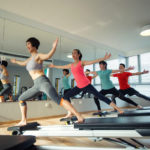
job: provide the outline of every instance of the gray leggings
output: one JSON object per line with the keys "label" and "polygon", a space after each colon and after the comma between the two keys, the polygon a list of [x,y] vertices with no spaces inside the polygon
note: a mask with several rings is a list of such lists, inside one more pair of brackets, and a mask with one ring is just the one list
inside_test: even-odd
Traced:
{"label": "gray leggings", "polygon": [[62,97],[59,97],[55,89],[52,85],[49,79],[45,76],[42,76],[38,77],[38,78],[34,80],[34,86],[26,91],[22,94],[20,95],[19,99],[18,99],[22,106],[26,105],[26,102],[25,101],[32,98],[36,97],[39,93],[39,92],[43,92],[44,93],[50,98],[58,104],[60,104],[61,98]]}
{"label": "gray leggings", "polygon": [[9,95],[13,94],[11,93],[12,87],[10,83],[6,83],[8,84],[3,84],[3,88],[0,92],[0,96],[4,96],[5,94]]}

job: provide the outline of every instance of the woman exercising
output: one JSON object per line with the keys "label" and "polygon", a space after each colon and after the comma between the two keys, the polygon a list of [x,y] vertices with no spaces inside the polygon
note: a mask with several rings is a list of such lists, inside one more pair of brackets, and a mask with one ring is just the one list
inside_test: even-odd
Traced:
{"label": "woman exercising", "polygon": [[[103,61],[100,61],[99,63],[100,71],[96,71],[92,72],[91,73],[95,75],[98,75],[101,81],[101,86],[102,90],[98,93],[100,93],[105,96],[105,95],[110,94],[114,95],[114,96],[119,98],[124,101],[137,107],[138,108],[142,108],[142,107],[130,99],[126,97],[117,90],[114,86],[111,80],[110,79],[111,72],[112,73],[120,72],[121,70],[122,69],[116,70],[111,70],[107,69],[107,62]],[[99,113],[101,110],[100,103],[97,97],[94,97],[95,102],[97,106]],[[131,70],[132,68],[130,67],[126,69],[125,68],[122,70]],[[114,102],[116,103],[115,100]]]}
{"label": "woman exercising", "polygon": [[4,102],[5,101],[4,96],[6,93],[8,96],[10,101],[13,101],[12,96],[12,87],[9,81],[9,76],[7,68],[8,64],[8,62],[4,60],[3,59],[0,63],[0,79],[2,83],[3,87],[3,88],[0,92],[0,102]]}
{"label": "woman exercising", "polygon": [[123,111],[118,108],[112,101],[105,97],[96,90],[90,83],[90,82],[86,76],[85,77],[84,70],[84,66],[93,64],[110,58],[111,54],[106,54],[104,58],[100,58],[92,61],[82,61],[82,54],[79,49],[74,49],[72,53],[72,56],[74,60],[75,61],[71,64],[66,65],[62,66],[58,66],[51,64],[48,66],[52,68],[66,69],[70,69],[71,67],[71,71],[77,84],[78,85],[65,94],[64,99],[68,100],[69,98],[78,94],[82,91],[86,91],[93,94],[95,96],[102,100],[109,105],[114,108],[118,111],[120,112],[118,113],[123,113]]}
{"label": "woman exercising", "polygon": [[[150,101],[150,97],[148,97],[140,93],[133,88],[132,89],[128,83],[128,78],[131,76],[140,75],[149,73],[150,72],[145,70],[142,72],[131,73],[129,72],[125,72],[125,64],[120,63],[122,64],[119,65],[119,70],[120,68],[121,72],[116,74],[112,74],[113,77],[117,77],[119,82],[120,89],[119,92],[123,95],[129,94],[127,95],[131,96],[135,95],[146,100]],[[115,96],[113,96],[113,101],[115,98]]]}
{"label": "woman exercising", "polygon": [[42,64],[44,60],[47,60],[52,57],[56,50],[58,39],[55,40],[52,47],[51,52],[50,50],[48,54],[38,53],[38,48],[40,44],[39,40],[33,37],[31,38],[30,38],[26,41],[26,45],[28,50],[31,55],[27,60],[23,61],[18,61],[15,59],[11,59],[11,62],[22,66],[25,66],[34,82],[34,86],[23,93],[19,98],[20,107],[21,111],[22,118],[20,122],[19,121],[18,126],[26,125],[27,123],[27,107],[26,100],[30,99],[36,96],[39,92],[43,92],[54,101],[59,105],[63,106],[64,108],[74,114],[78,118],[78,122],[83,122],[84,119],[83,118],[74,108],[68,101],[63,99],[64,98],[59,97],[55,89],[52,85],[49,79],[44,75],[43,68]]}

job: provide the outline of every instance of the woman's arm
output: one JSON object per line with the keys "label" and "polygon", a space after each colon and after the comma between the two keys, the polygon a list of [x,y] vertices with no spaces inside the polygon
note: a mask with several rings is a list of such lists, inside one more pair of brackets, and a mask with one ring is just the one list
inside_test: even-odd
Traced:
{"label": "woman's arm", "polygon": [[94,64],[99,62],[102,61],[109,59],[111,56],[110,52],[109,55],[107,52],[103,58],[95,59],[97,60],[87,61],[82,61],[82,65],[84,66]]}
{"label": "woman's arm", "polygon": [[53,64],[51,64],[47,66],[51,68],[64,69],[70,69],[71,68],[71,64],[61,66],[57,66]]}
{"label": "woman's arm", "polygon": [[70,72],[68,75],[66,75],[67,78],[72,75],[71,74]]}
{"label": "woman's arm", "polygon": [[17,64],[21,66],[26,66],[26,65],[30,58],[26,59],[28,60],[23,61],[19,61],[15,59],[10,59],[11,63]]}
{"label": "woman's arm", "polygon": [[[133,67],[129,67],[123,70],[126,71],[133,70],[135,68]],[[123,71],[121,69],[119,70],[112,70],[112,73],[115,73]]]}
{"label": "woman's arm", "polygon": [[50,53],[45,54],[39,53],[38,56],[37,61],[39,59],[43,61],[46,60],[50,59],[53,55],[55,53],[58,42],[58,37],[53,43],[53,45],[51,51],[48,52]]}
{"label": "woman's arm", "polygon": [[96,71],[92,71],[88,73],[95,75],[93,76],[97,76],[97,72]]}
{"label": "woman's arm", "polygon": [[149,71],[145,70],[142,72],[140,72],[132,73],[132,76],[136,75],[140,75],[149,73]]}

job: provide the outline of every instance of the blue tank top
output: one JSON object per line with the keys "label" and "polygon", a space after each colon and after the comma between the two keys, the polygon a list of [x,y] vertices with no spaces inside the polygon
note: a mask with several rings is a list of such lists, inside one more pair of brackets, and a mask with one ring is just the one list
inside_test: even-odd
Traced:
{"label": "blue tank top", "polygon": [[27,71],[38,70],[43,70],[43,64],[41,63],[42,64],[38,64],[35,60],[35,56],[37,55],[33,56],[29,62],[27,63],[26,67]]}
{"label": "blue tank top", "polygon": [[68,79],[65,75],[62,80],[63,85],[64,89],[65,90],[70,89],[69,81],[69,77]]}

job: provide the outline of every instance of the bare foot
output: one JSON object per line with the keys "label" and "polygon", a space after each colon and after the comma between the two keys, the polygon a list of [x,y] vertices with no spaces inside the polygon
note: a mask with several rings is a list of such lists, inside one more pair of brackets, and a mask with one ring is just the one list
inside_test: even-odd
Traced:
{"label": "bare foot", "polygon": [[77,117],[78,121],[78,123],[83,123],[84,121],[84,119],[81,115]]}
{"label": "bare foot", "polygon": [[71,118],[73,115],[69,110],[67,114],[65,117],[66,118]]}
{"label": "bare foot", "polygon": [[138,105],[137,108],[142,109],[140,108],[144,108],[140,105]]}
{"label": "bare foot", "polygon": [[23,126],[27,125],[27,122],[25,121],[21,121],[15,126]]}
{"label": "bare foot", "polygon": [[125,112],[121,110],[120,109],[119,113],[122,114]]}

